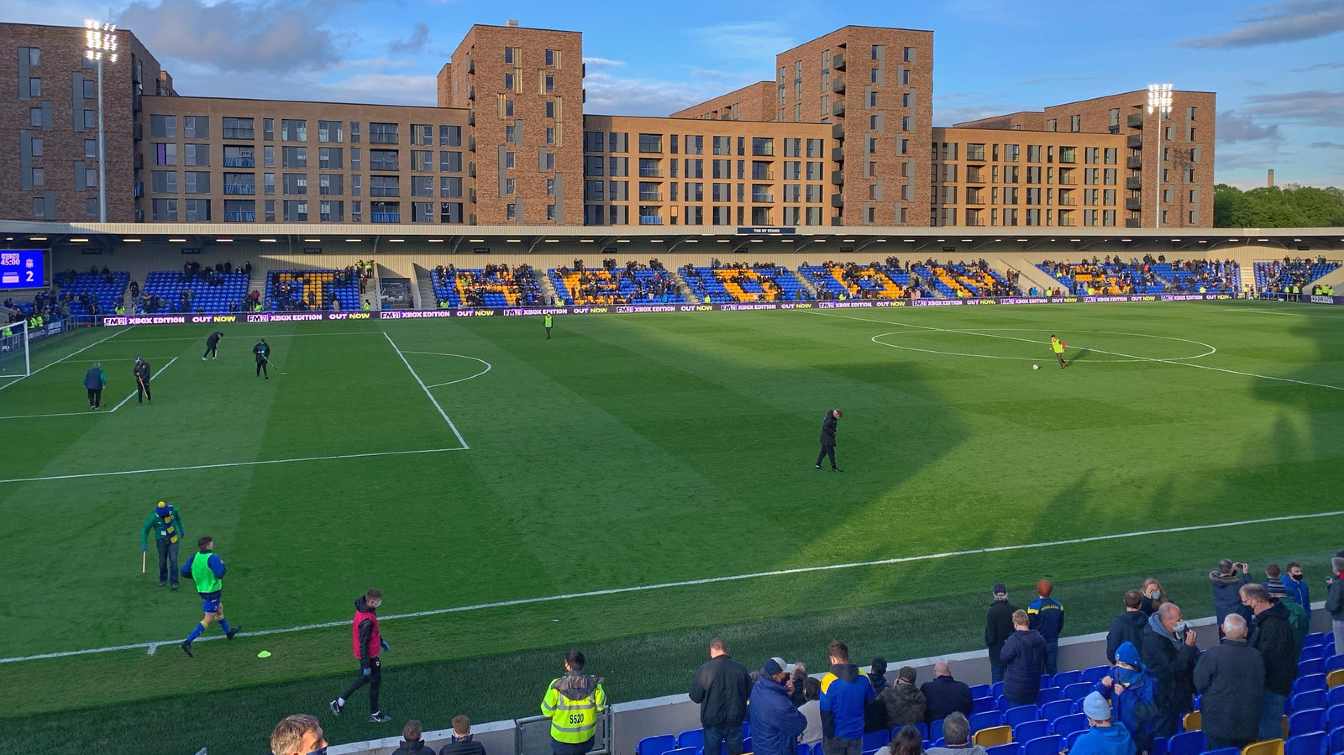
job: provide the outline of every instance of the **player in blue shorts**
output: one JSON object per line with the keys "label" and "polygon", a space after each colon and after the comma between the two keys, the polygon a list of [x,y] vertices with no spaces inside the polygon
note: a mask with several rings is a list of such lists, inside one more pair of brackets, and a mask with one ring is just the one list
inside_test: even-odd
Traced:
{"label": "player in blue shorts", "polygon": [[227,639],[232,640],[241,627],[232,627],[223,615],[221,598],[222,594],[222,580],[226,572],[225,565],[218,555],[213,553],[214,542],[210,536],[203,536],[198,541],[198,551],[181,569],[182,576],[192,578],[202,601],[203,618],[191,631],[181,645],[184,652],[190,657],[194,657],[191,648],[193,642],[204,633],[211,621],[217,621],[226,634]]}

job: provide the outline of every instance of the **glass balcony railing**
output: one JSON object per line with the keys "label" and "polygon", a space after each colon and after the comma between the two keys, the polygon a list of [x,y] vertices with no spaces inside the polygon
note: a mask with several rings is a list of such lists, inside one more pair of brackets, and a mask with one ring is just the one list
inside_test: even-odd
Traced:
{"label": "glass balcony railing", "polygon": [[400,217],[399,212],[375,211],[371,213],[371,219],[373,223],[400,223]]}

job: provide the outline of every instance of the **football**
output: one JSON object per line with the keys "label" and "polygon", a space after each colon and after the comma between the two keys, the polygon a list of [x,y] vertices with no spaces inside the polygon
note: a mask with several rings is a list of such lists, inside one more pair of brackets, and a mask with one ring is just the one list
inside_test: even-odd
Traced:
{"label": "football", "polygon": [[1040,369],[1039,364],[1035,364],[1035,362],[1032,366],[1033,371],[1034,370],[1038,370]]}

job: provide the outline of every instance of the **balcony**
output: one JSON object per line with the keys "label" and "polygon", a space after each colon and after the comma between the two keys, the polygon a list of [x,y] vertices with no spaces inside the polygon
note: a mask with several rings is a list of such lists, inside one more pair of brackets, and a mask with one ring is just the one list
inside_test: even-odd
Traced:
{"label": "balcony", "polygon": [[642,167],[639,170],[639,177],[644,178],[661,178],[661,171],[655,167],[650,168]]}
{"label": "balcony", "polygon": [[1143,162],[1141,157],[1133,156],[1126,159],[1126,167],[1135,170],[1141,170],[1143,166]]}
{"label": "balcony", "polygon": [[1142,186],[1142,179],[1138,177],[1127,177],[1125,180],[1125,189],[1133,191],[1141,190]]}
{"label": "balcony", "polygon": [[649,202],[661,202],[662,198],[660,192],[639,192],[639,200]]}
{"label": "balcony", "polygon": [[400,223],[400,218],[399,211],[375,211],[371,213],[371,221],[374,223]]}
{"label": "balcony", "polygon": [[371,171],[394,172],[398,171],[397,160],[377,160],[371,159],[369,162],[369,168]]}
{"label": "balcony", "polygon": [[832,104],[831,113],[834,116],[843,117],[845,114],[845,103],[842,101],[837,101]]}
{"label": "balcony", "polygon": [[844,55],[841,53],[837,53],[832,56],[832,68],[835,70],[844,71],[846,68]]}
{"label": "balcony", "polygon": [[1143,140],[1141,135],[1133,134],[1135,135],[1129,135],[1126,140],[1126,146],[1132,149],[1141,149],[1143,144]]}
{"label": "balcony", "polygon": [[368,142],[371,144],[399,144],[398,132],[394,131],[370,130]]}
{"label": "balcony", "polygon": [[844,128],[844,124],[833,124],[832,129],[832,138],[836,140],[843,140],[845,137]]}
{"label": "balcony", "polygon": [[1141,220],[1137,218],[1127,218],[1125,221],[1125,228],[1142,228]]}
{"label": "balcony", "polygon": [[832,172],[831,179],[831,183],[835,185],[844,185],[844,172],[840,170],[836,170]]}
{"label": "balcony", "polygon": [[224,184],[224,195],[255,195],[255,184]]}
{"label": "balcony", "polygon": [[832,160],[838,163],[843,163],[845,160],[844,150],[840,147],[833,147],[831,154]]}
{"label": "balcony", "polygon": [[256,214],[255,210],[249,211],[233,211],[224,211],[224,222],[239,222],[252,223],[256,222]]}
{"label": "balcony", "polygon": [[255,130],[251,128],[246,128],[226,127],[222,129],[223,134],[223,138],[227,139],[250,140],[255,140]]}
{"label": "balcony", "polygon": [[1126,124],[1130,128],[1143,128],[1143,114],[1135,113],[1128,115]]}
{"label": "balcony", "polygon": [[255,158],[245,158],[237,157],[233,158],[225,157],[223,160],[223,167],[228,168],[255,168]]}
{"label": "balcony", "polygon": [[837,208],[843,208],[844,204],[843,196],[838,193],[831,195],[831,206]]}
{"label": "balcony", "polygon": [[837,77],[832,79],[831,84],[831,89],[833,93],[842,94],[845,92],[845,81],[843,77]]}
{"label": "balcony", "polygon": [[1124,204],[1126,210],[1137,211],[1142,209],[1142,201],[1140,198],[1132,197],[1127,197]]}

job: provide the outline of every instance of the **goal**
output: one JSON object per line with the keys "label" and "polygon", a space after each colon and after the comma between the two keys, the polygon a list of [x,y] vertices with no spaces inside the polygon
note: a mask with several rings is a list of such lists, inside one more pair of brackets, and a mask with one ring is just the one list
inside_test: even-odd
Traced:
{"label": "goal", "polygon": [[30,364],[28,323],[22,321],[0,325],[0,378],[18,378],[30,376]]}

